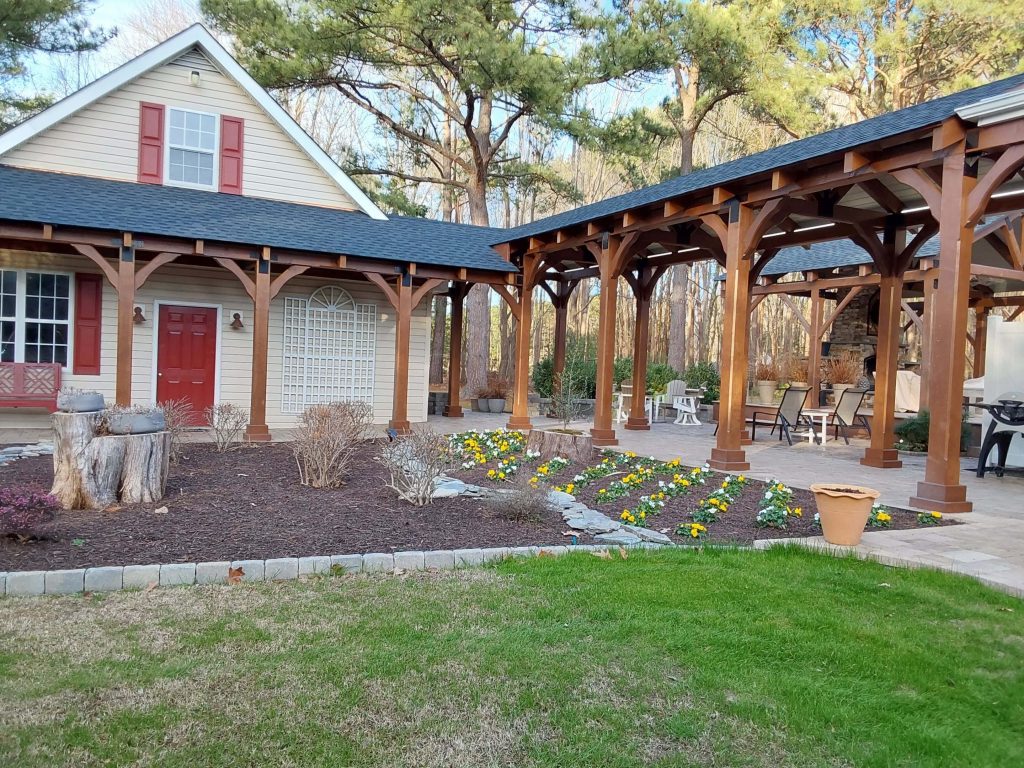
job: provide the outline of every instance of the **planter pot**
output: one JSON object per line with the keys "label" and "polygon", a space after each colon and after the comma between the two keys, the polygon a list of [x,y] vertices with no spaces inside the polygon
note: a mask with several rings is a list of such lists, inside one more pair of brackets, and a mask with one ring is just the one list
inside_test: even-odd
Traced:
{"label": "planter pot", "polygon": [[58,407],[60,411],[68,413],[77,413],[94,412],[103,410],[105,406],[104,398],[101,394],[94,392],[86,392],[78,394],[58,396]]}
{"label": "planter pot", "polygon": [[791,381],[790,384],[791,387],[800,388],[808,388],[808,382],[804,381]]}
{"label": "planter pot", "polygon": [[144,434],[165,430],[166,426],[164,415],[160,412],[155,411],[148,413],[133,413],[111,414],[106,417],[107,426],[110,433],[115,435]]}
{"label": "planter pot", "polygon": [[836,383],[832,385],[835,401],[837,404],[844,391],[855,386],[854,384],[844,383]]}
{"label": "planter pot", "polygon": [[757,385],[760,402],[767,405],[773,404],[774,400],[774,395],[777,388],[777,381],[758,380]]}
{"label": "planter pot", "polygon": [[880,495],[879,491],[869,488],[839,483],[835,484],[813,484],[810,488],[815,497],[824,538],[829,543],[842,546],[856,546],[860,542],[874,502]]}
{"label": "planter pot", "polygon": [[501,413],[505,412],[506,398],[488,398],[487,401],[489,412],[494,413]]}
{"label": "planter pot", "polygon": [[473,398],[471,401],[472,405],[472,410],[479,412],[489,412],[489,410],[486,399]]}

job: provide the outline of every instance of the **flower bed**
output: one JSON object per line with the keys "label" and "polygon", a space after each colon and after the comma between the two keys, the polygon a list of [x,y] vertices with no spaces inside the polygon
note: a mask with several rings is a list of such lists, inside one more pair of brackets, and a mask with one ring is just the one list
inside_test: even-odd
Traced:
{"label": "flower bed", "polygon": [[[662,461],[628,452],[596,451],[592,462],[583,467],[557,458],[542,464],[525,454],[525,447],[516,447],[519,441],[511,440],[507,450],[500,449],[506,435],[494,438],[482,433],[466,433],[452,437],[455,442],[487,447],[495,456],[489,459],[484,451],[484,461],[469,464],[454,474],[468,482],[513,482],[514,475],[499,476],[499,465],[529,466],[532,473],[528,481],[572,494],[582,503],[623,523],[666,533],[675,543],[690,544],[702,542],[748,544],[757,539],[821,536],[813,495],[807,490],[792,488],[774,480],[766,482],[745,477],[717,474],[707,467],[687,468],[678,460]],[[879,505],[869,524],[869,530],[902,529],[954,523],[948,519]]]}

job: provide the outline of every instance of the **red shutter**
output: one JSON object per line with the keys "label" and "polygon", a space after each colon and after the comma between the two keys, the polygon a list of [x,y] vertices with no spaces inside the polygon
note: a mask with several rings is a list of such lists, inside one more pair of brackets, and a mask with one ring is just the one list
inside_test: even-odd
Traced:
{"label": "red shutter", "polygon": [[220,178],[219,187],[221,192],[236,194],[242,194],[244,129],[244,119],[222,115],[221,120],[220,157]]}
{"label": "red shutter", "polygon": [[75,278],[75,309],[74,326],[75,334],[73,360],[73,373],[84,375],[100,375],[100,367],[103,277],[94,274],[76,273]]}
{"label": "red shutter", "polygon": [[164,105],[140,102],[140,120],[138,181],[142,183],[163,184],[164,130]]}

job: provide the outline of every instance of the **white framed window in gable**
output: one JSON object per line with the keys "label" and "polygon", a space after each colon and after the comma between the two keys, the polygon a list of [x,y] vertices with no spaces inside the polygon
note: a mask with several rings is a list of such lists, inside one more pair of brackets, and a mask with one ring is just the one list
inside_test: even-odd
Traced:
{"label": "white framed window in gable", "polygon": [[72,346],[74,282],[70,274],[30,270],[5,269],[0,269],[0,362],[57,363],[68,368]]}
{"label": "white framed window in gable", "polygon": [[171,185],[217,190],[218,181],[219,115],[174,107],[167,107],[166,182]]}

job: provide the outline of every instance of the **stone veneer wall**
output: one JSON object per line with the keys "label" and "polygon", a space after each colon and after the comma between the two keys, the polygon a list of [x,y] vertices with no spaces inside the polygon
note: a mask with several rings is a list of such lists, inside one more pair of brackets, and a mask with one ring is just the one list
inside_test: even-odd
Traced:
{"label": "stone veneer wall", "polygon": [[875,354],[877,342],[876,330],[873,326],[869,328],[869,308],[878,293],[876,288],[865,288],[848,304],[834,322],[830,330],[830,357],[845,352],[853,352],[862,360]]}

